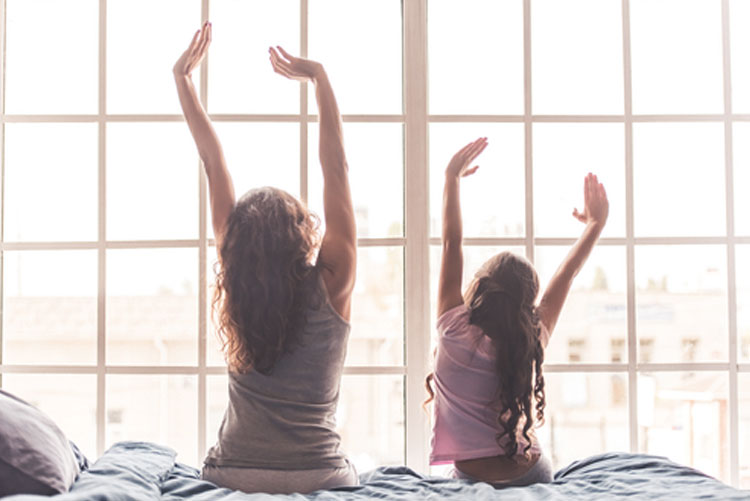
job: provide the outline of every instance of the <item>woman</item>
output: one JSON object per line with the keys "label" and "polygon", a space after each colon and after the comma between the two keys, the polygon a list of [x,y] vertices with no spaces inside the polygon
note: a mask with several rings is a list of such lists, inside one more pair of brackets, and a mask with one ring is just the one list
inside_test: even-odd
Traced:
{"label": "woman", "polygon": [[196,94],[191,75],[206,54],[211,40],[212,25],[207,22],[195,35],[189,47],[173,67],[181,106],[202,160],[208,180],[213,225],[219,257],[214,307],[229,369],[229,402],[217,441],[205,459],[202,477],[221,486],[248,492],[301,493],[359,483],[355,468],[340,450],[340,437],[335,430],[335,417],[347,340],[356,261],[356,230],[343,143],[341,121],[335,97],[322,64],[292,56],[281,48],[269,50],[272,69],[284,77],[314,83],[320,116],[320,160],[323,172],[325,233],[320,240],[316,217],[291,195],[279,189],[267,187],[251,190],[236,202],[231,179],[217,135]]}

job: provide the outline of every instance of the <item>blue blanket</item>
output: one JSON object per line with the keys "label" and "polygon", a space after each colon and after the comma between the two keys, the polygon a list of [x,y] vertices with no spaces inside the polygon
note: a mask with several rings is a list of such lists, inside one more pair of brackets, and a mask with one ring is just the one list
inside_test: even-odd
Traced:
{"label": "blue blanket", "polygon": [[326,501],[380,499],[409,500],[419,499],[492,500],[665,499],[699,499],[750,500],[750,491],[736,490],[696,470],[676,464],[664,458],[639,454],[607,453],[581,460],[557,472],[553,483],[496,490],[486,483],[424,476],[404,467],[384,467],[360,475],[361,486],[314,492],[309,495],[288,495],[246,494],[221,488],[199,479],[198,470],[175,462],[175,453],[169,448],[145,442],[123,442],[115,445],[78,478],[70,492],[50,498],[38,496],[10,496],[3,501],[39,501],[47,498],[56,501],[144,501],[148,500],[233,501],[311,500]]}

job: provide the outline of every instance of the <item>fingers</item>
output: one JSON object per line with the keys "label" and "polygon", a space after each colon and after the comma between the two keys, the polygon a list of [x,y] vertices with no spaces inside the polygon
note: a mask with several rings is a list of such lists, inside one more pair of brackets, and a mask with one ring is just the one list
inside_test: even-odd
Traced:
{"label": "fingers", "polygon": [[578,220],[581,222],[586,223],[587,219],[587,217],[583,214],[578,211],[577,208],[574,208],[572,215]]}
{"label": "fingers", "polygon": [[281,46],[276,46],[276,47],[278,50],[284,57],[285,58],[291,62],[292,61],[296,58],[284,50]]}
{"label": "fingers", "polygon": [[203,26],[201,35],[201,39],[197,49],[196,54],[198,57],[202,57],[206,52],[209,45],[211,41],[211,32],[212,28],[210,22],[206,21]]}
{"label": "fingers", "polygon": [[273,47],[269,47],[270,58],[272,66],[275,72],[283,76],[288,78],[292,78],[291,68],[290,68],[288,63],[282,59]]}
{"label": "fingers", "polygon": [[473,174],[478,170],[479,166],[480,165],[477,165],[472,168],[465,171],[462,175],[462,177],[467,177]]}

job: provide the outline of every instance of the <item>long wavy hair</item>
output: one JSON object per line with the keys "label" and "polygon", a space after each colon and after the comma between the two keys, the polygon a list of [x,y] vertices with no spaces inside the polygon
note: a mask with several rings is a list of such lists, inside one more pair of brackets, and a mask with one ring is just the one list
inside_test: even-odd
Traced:
{"label": "long wavy hair", "polygon": [[314,299],[317,269],[313,261],[320,242],[318,218],[293,196],[282,190],[270,187],[249,190],[237,203],[228,219],[226,229],[220,244],[214,295],[212,304],[215,322],[229,368],[242,374],[254,370],[263,374],[269,374],[280,357],[299,344],[299,336],[306,321],[305,312]]}
{"label": "long wavy hair", "polygon": [[[542,368],[544,352],[540,339],[540,323],[535,304],[539,289],[539,279],[529,260],[510,252],[502,252],[489,259],[479,270],[467,290],[464,298],[470,312],[469,323],[477,326],[490,338],[495,349],[495,365],[499,384],[497,399],[500,410],[496,419],[503,431],[497,434],[496,442],[503,447],[503,437],[508,437],[506,457],[513,458],[517,452],[519,437],[523,437],[527,444],[522,452],[526,457],[531,443],[529,433],[534,424],[541,425],[544,419],[545,397],[545,382]],[[434,372],[426,378],[426,385],[429,396],[427,404],[435,397],[432,385]]]}

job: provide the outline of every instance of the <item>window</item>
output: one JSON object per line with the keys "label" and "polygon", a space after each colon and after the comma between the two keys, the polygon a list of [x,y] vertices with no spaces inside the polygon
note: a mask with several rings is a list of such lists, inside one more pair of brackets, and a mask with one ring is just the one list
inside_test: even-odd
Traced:
{"label": "window", "polygon": [[[342,110],[359,234],[359,263],[352,332],[338,420],[347,448],[361,471],[377,464],[404,463],[426,472],[430,422],[421,408],[424,375],[428,372],[439,252],[441,174],[448,159],[461,146],[482,134],[491,138],[478,175],[464,182],[465,279],[498,250],[518,251],[533,261],[544,286],[581,230],[569,212],[580,203],[580,181],[587,171],[597,172],[609,190],[610,216],[603,238],[577,278],[546,354],[547,424],[537,432],[558,467],[585,454],[614,449],[659,453],[695,466],[738,486],[750,488],[750,454],[748,378],[750,371],[750,198],[742,195],[750,180],[750,43],[748,2],[704,0],[279,0],[8,0],[0,3],[1,42],[0,157],[2,164],[2,310],[0,384],[40,404],[92,458],[116,440],[130,438],[161,441],[178,449],[181,461],[197,464],[214,441],[226,399],[225,371],[209,318],[214,251],[204,179],[169,77],[169,69],[202,19],[210,17],[216,29],[208,64],[194,76],[222,139],[238,194],[259,183],[280,186],[321,210],[316,107],[310,87],[278,78],[269,69],[265,47],[275,43],[326,62]],[[74,421],[65,410],[81,409]]]}

